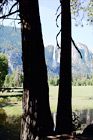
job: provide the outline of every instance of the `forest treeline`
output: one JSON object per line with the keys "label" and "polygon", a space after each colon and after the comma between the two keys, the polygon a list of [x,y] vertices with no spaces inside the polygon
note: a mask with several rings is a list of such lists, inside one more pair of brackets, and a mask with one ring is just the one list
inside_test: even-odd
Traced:
{"label": "forest treeline", "polygon": [[[93,74],[83,74],[80,73],[76,74],[72,74],[72,86],[93,86]],[[58,76],[50,77],[50,75],[48,79],[49,85],[56,86],[60,85],[59,84],[59,77]]]}
{"label": "forest treeline", "polygon": [[93,74],[83,74],[77,73],[79,74],[73,74],[72,79],[72,86],[93,86]]}
{"label": "forest treeline", "polygon": [[4,87],[6,88],[11,87],[22,87],[23,85],[23,71],[22,73],[18,67],[13,71],[14,72],[10,75],[11,74],[6,75],[5,80],[3,86]]}
{"label": "forest treeline", "polygon": [[[23,85],[23,72],[21,72],[17,67],[11,75],[10,74],[6,75],[3,87],[22,87]],[[93,86],[93,74],[83,74],[79,73],[77,74],[73,74],[72,77],[72,86]],[[50,76],[49,75],[48,80],[49,85],[56,86],[60,85],[59,84],[59,76]]]}

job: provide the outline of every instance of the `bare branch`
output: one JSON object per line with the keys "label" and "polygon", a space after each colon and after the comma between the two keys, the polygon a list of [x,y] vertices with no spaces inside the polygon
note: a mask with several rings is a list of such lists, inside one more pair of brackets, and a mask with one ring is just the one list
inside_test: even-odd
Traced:
{"label": "bare branch", "polygon": [[57,21],[59,17],[62,13],[63,12],[59,13],[59,14],[56,19],[56,26],[59,27],[59,24],[58,26]]}
{"label": "bare branch", "polygon": [[6,0],[5,1],[1,1],[1,6],[5,6],[4,5],[6,2]]}
{"label": "bare branch", "polygon": [[61,28],[60,30],[56,36],[56,40],[57,46],[60,50],[62,48],[59,46],[58,39],[57,39],[60,33],[61,33]]}
{"label": "bare branch", "polygon": [[18,10],[15,11],[10,13],[9,13],[0,17],[0,19],[5,19],[5,18],[14,14],[20,11]]}
{"label": "bare branch", "polygon": [[[77,50],[80,55],[80,56],[82,60],[82,55],[75,43],[73,39],[72,38],[71,36],[71,40],[76,50]],[[57,46],[60,50],[62,48],[59,46],[58,39],[57,39],[62,30],[60,30],[56,36],[56,40]]]}
{"label": "bare branch", "polygon": [[61,6],[61,3],[60,6],[57,8],[55,16],[56,14],[57,16],[58,11]]}
{"label": "bare branch", "polygon": [[5,19],[15,20],[19,20],[21,19],[13,18],[6,18]]}
{"label": "bare branch", "polygon": [[80,55],[80,56],[82,60],[82,55],[75,43],[73,39],[72,38],[71,36],[71,40],[74,46]]}
{"label": "bare branch", "polygon": [[[18,3],[19,2],[17,2],[13,5],[12,6],[9,12],[10,14],[12,10]],[[18,10],[18,9],[17,8],[17,10]]]}
{"label": "bare branch", "polygon": [[60,0],[61,6],[62,4],[62,0]]}

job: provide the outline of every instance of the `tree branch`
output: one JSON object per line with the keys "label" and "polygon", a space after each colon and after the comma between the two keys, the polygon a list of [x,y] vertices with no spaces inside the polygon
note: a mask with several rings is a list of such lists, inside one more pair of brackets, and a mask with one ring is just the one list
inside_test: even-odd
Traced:
{"label": "tree branch", "polygon": [[[19,2],[17,2],[13,5],[12,6],[9,12],[10,14],[12,10],[18,3]],[[17,10],[18,10],[18,9],[17,8]]]}
{"label": "tree branch", "polygon": [[6,18],[5,19],[15,20],[19,20],[21,19],[13,18]]}
{"label": "tree branch", "polygon": [[17,9],[16,11],[9,13],[0,17],[0,19],[3,19],[16,13],[20,11],[18,10]]}
{"label": "tree branch", "polygon": [[57,8],[55,16],[56,14],[57,16],[58,11],[61,6],[61,3],[60,6]]}
{"label": "tree branch", "polygon": [[59,17],[62,13],[63,12],[59,13],[59,14],[56,19],[56,26],[59,27],[59,24],[58,26],[57,21]]}
{"label": "tree branch", "polygon": [[72,38],[71,36],[71,40],[74,46],[80,55],[80,56],[82,60],[82,55],[75,43],[73,39]]}
{"label": "tree branch", "polygon": [[61,33],[61,28],[60,30],[56,36],[56,42],[59,49],[61,49],[60,45],[59,47],[58,39],[57,39],[60,33]]}

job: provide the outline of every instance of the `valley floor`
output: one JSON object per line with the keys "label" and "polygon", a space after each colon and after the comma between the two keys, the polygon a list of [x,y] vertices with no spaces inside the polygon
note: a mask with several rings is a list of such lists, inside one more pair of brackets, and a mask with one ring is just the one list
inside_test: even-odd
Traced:
{"label": "valley floor", "polygon": [[[14,96],[14,92],[12,97],[11,97],[9,92],[9,97],[5,98],[6,97],[1,96],[1,92],[0,95],[0,115],[2,111],[3,110],[6,115],[5,121],[3,116],[3,120],[0,119],[0,140],[18,140],[20,135],[21,118],[22,112],[22,93],[21,96]],[[92,121],[93,121],[93,86],[83,86],[79,87],[72,87],[72,105],[73,111],[79,111],[78,114],[82,116],[83,115],[85,123],[90,122],[92,117]],[[57,106],[58,91],[58,87],[56,85],[55,87],[51,86],[49,87],[50,93],[50,102],[51,110],[52,112],[56,112]],[[76,137],[68,136],[57,136],[55,137],[49,137],[46,139],[61,140],[93,140],[93,138],[85,138],[82,136],[74,136]],[[91,116],[91,117],[90,119],[89,116]],[[85,112],[82,111],[85,110]],[[85,127],[87,124],[84,126]],[[89,120],[87,119],[89,118]],[[91,115],[90,114],[91,112]]]}

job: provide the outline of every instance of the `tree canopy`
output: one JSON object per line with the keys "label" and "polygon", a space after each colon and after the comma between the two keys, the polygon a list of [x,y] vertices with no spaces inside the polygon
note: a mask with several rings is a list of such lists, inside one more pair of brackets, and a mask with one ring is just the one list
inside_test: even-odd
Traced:
{"label": "tree canopy", "polygon": [[70,0],[71,10],[72,18],[76,20],[76,25],[80,24],[81,25],[83,26],[83,20],[87,21],[87,23],[93,25],[93,0]]}

